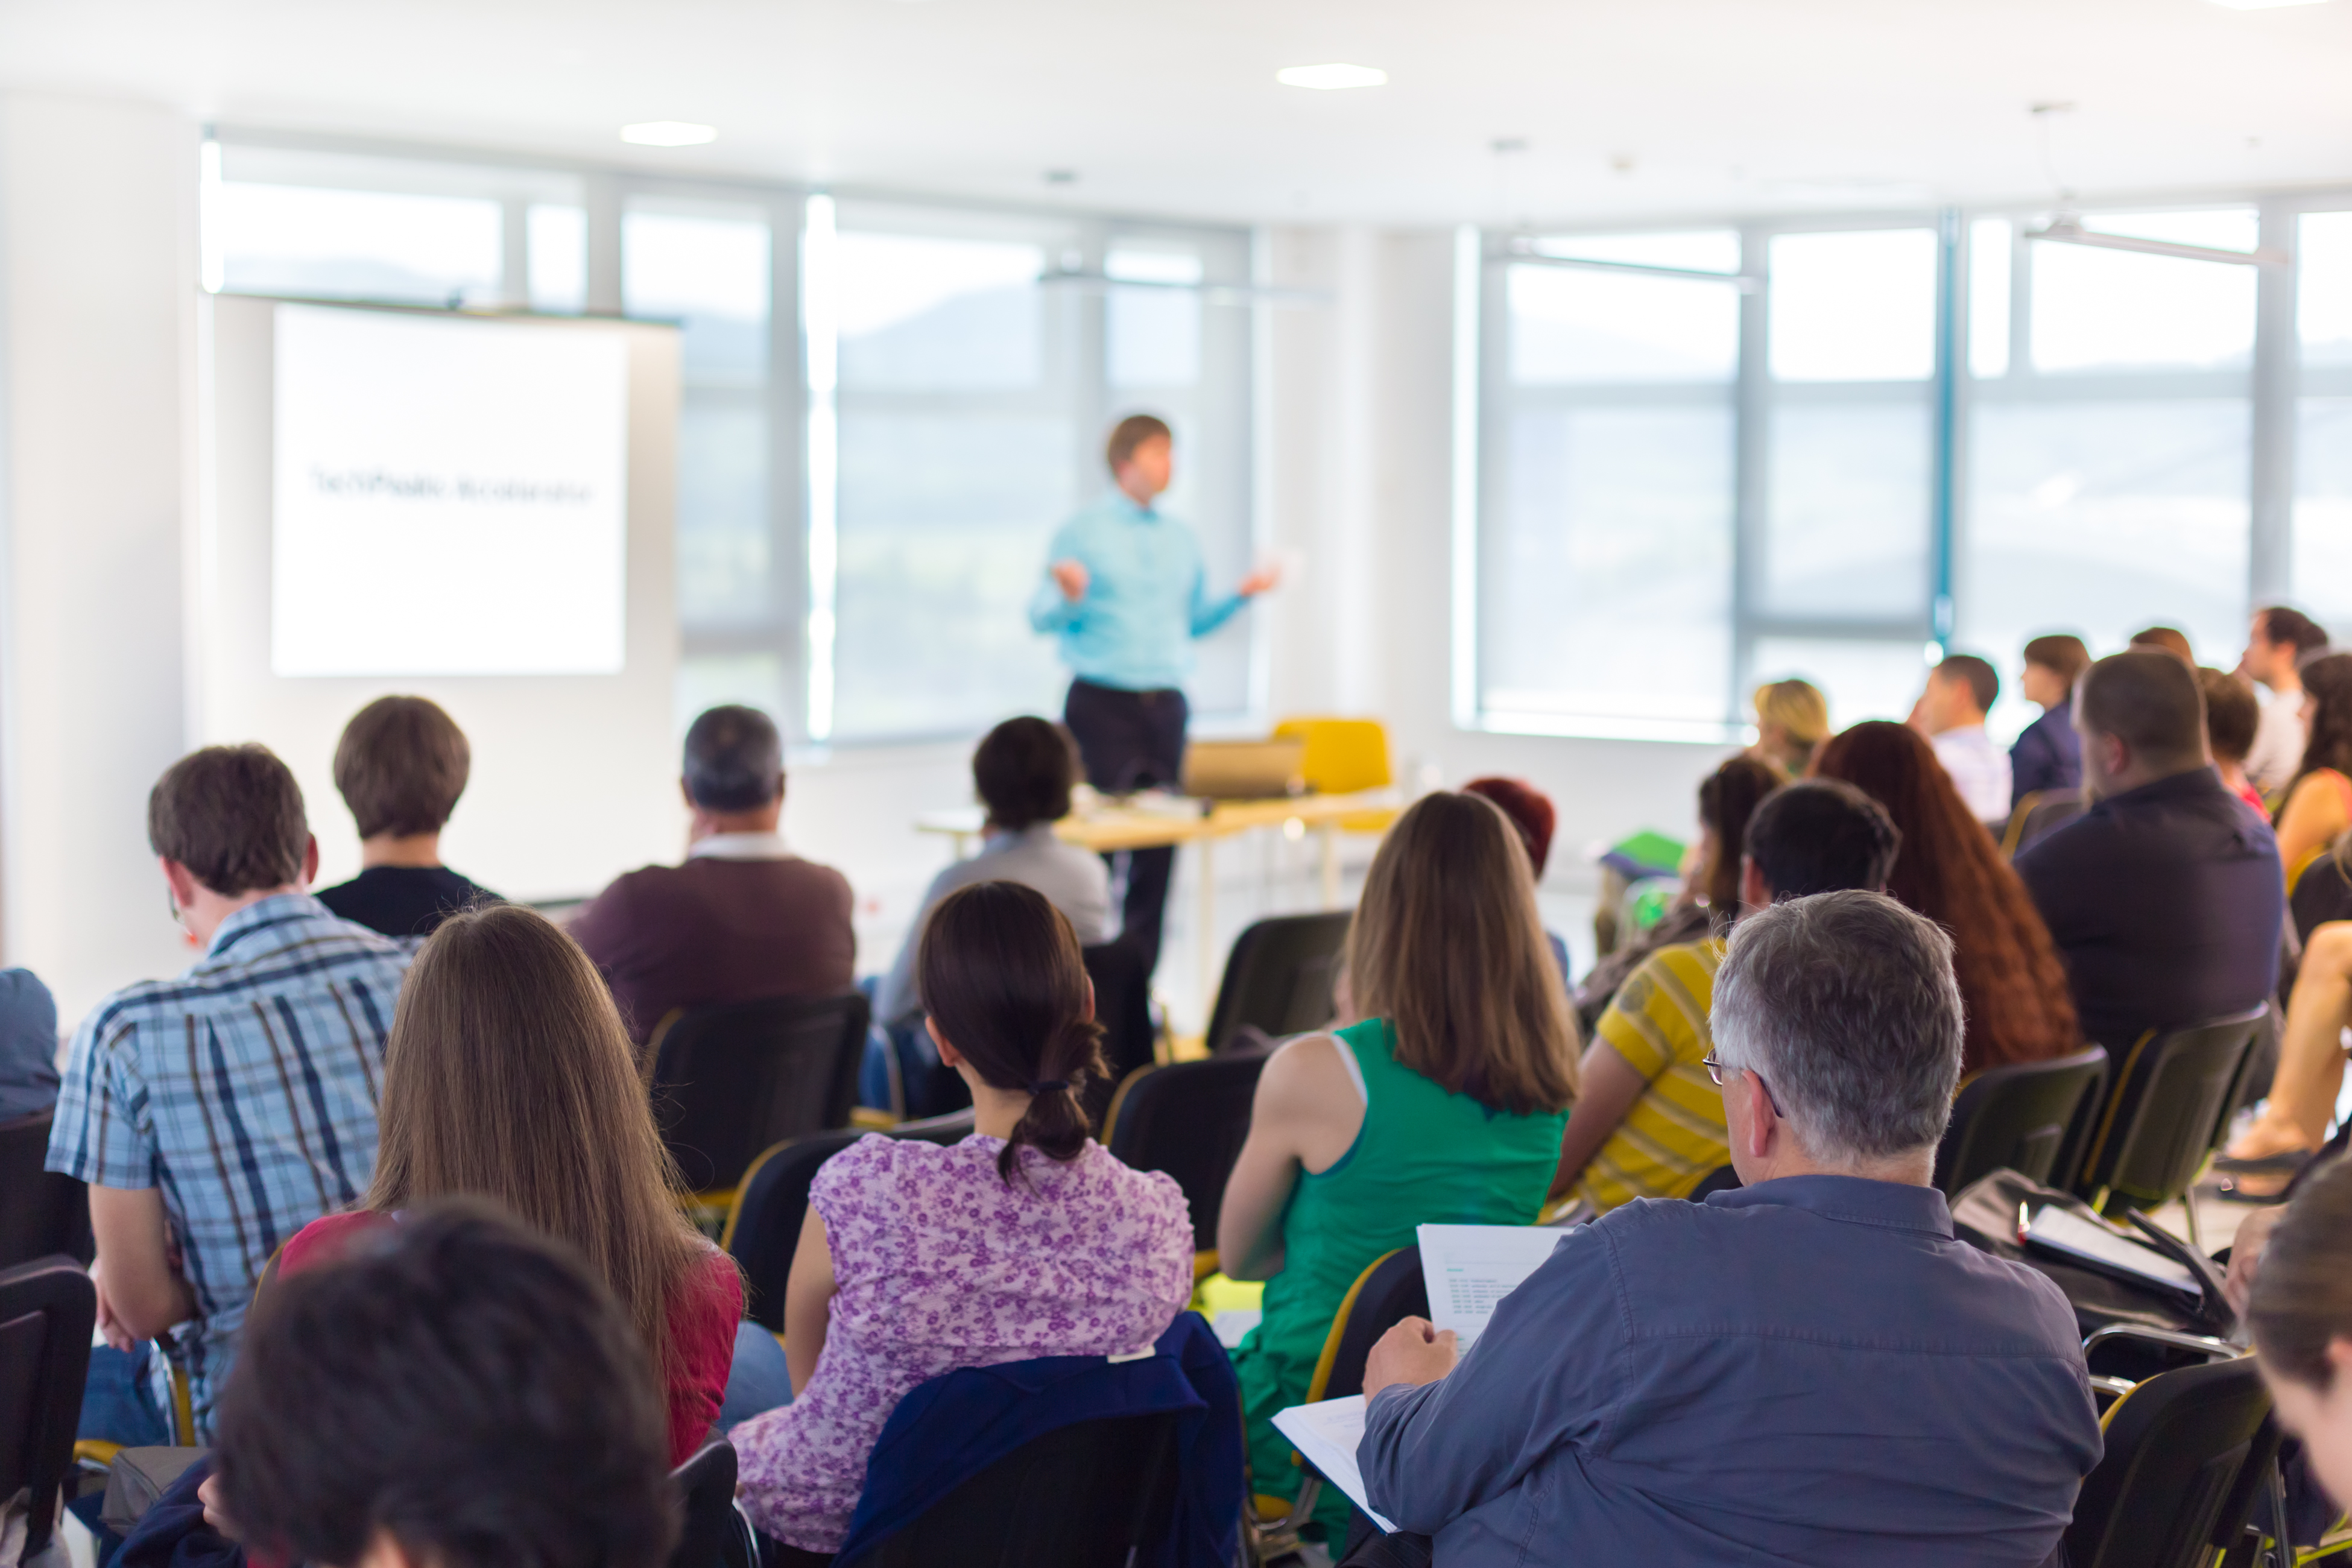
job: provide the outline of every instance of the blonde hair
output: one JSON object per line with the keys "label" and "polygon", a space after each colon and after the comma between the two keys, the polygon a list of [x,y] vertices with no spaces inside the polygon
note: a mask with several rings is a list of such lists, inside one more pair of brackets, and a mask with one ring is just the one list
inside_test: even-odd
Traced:
{"label": "blonde hair", "polygon": [[1492,1109],[1516,1115],[1560,1110],[1573,1103],[1580,1087],[1577,1035],[1566,991],[1538,915],[1531,866],[1521,833],[1497,806],[1479,795],[1440,792],[1423,797],[1401,816],[1376,854],[1346,942],[1346,966],[1357,1014],[1388,1020],[1395,1035],[1397,1061],[1454,1093],[1465,1093]]}
{"label": "blonde hair", "polygon": [[1776,723],[1782,727],[1793,742],[1810,747],[1827,738],[1830,731],[1829,715],[1824,697],[1814,686],[1800,678],[1761,684],[1754,694],[1753,704],[1760,723]]}

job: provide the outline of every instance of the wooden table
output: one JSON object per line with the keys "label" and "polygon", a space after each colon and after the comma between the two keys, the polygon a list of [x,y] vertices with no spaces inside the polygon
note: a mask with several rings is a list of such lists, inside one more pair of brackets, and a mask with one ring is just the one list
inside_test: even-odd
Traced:
{"label": "wooden table", "polygon": [[[1054,826],[1058,838],[1098,853],[1193,844],[1200,850],[1198,928],[1201,1004],[1204,1015],[1213,1005],[1218,976],[1213,862],[1215,842],[1263,828],[1277,827],[1296,840],[1312,827],[1321,835],[1320,891],[1324,909],[1338,909],[1341,900],[1339,842],[1343,825],[1360,831],[1384,832],[1399,813],[1393,790],[1335,795],[1312,795],[1257,800],[1183,803],[1194,808],[1181,814],[1108,802],[1090,812],[1064,818]],[[978,805],[923,813],[916,821],[918,831],[949,837],[958,858],[967,858],[982,835],[985,815]]]}

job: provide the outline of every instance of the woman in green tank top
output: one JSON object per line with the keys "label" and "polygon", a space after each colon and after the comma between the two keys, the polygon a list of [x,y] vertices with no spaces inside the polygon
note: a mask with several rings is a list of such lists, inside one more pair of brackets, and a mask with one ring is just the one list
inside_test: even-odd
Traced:
{"label": "woman in green tank top", "polygon": [[[1219,1224],[1220,1265],[1232,1278],[1267,1279],[1262,1321],[1235,1352],[1255,1492],[1286,1500],[1297,1495],[1300,1473],[1271,1416],[1304,1398],[1337,1308],[1362,1269],[1389,1251],[1412,1244],[1420,1223],[1527,1225],[1536,1218],[1555,1172],[1578,1072],[1574,1026],[1536,904],[1533,873],[1518,829],[1488,800],[1444,792],[1424,797],[1401,817],[1376,856],[1346,944],[1353,1022],[1335,1033],[1295,1039],[1270,1058],[1257,1089],[1249,1134],[1228,1184]],[[1349,1506],[1336,1489],[1327,1489],[1315,1516],[1335,1541]]]}

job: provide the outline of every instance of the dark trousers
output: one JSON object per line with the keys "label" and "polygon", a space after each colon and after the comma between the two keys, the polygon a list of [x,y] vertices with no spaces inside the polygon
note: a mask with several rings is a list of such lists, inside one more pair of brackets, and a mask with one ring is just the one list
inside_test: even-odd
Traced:
{"label": "dark trousers", "polygon": [[[1099,791],[1121,795],[1155,784],[1173,789],[1180,784],[1189,706],[1181,689],[1130,691],[1078,679],[1072,682],[1066,703],[1065,721],[1077,743],[1089,784]],[[1125,881],[1120,940],[1139,952],[1147,978],[1155,969],[1161,943],[1166,900],[1175,856],[1172,847],[1107,854],[1113,879]]]}

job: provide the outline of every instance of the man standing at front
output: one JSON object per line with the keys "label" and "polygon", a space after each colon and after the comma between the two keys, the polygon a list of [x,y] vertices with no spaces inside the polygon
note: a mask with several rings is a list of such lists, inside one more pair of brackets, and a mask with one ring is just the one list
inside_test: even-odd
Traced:
{"label": "man standing at front", "polygon": [[[1796,900],[1746,916],[1736,928],[1714,986],[1712,1074],[1722,1086],[1732,1161],[1746,1186],[1705,1201],[1638,1200],[1568,1233],[1544,1265],[1504,1301],[1458,1367],[1452,1336],[1411,1317],[1384,1335],[1368,1358],[1366,1432],[1358,1451],[1370,1504],[1406,1531],[1431,1536],[1445,1568],[1547,1563],[1708,1566],[1721,1562],[2032,1568],[2052,1559],[2102,1443],[2072,1307],[2046,1278],[1960,1242],[1931,1172],[1961,1064],[1962,1014],[1948,935],[1883,894],[1841,890]],[[1360,1561],[1426,1562],[1427,1542],[1391,1536]]]}
{"label": "man standing at front", "polygon": [[[1065,522],[1051,542],[1046,574],[1030,608],[1034,629],[1058,635],[1064,659],[1074,674],[1065,712],[1092,786],[1110,794],[1178,784],[1181,774],[1188,705],[1181,686],[1192,662],[1189,642],[1216,630],[1250,598],[1276,585],[1276,573],[1264,568],[1244,578],[1232,595],[1212,596],[1197,540],[1188,526],[1158,511],[1152,502],[1170,487],[1173,441],[1168,424],[1150,415],[1132,415],[1118,423],[1108,440],[1106,458],[1116,488],[1104,500]],[[1127,862],[1121,939],[1140,952],[1148,973],[1156,963],[1174,849],[1157,847],[1108,858]]]}

